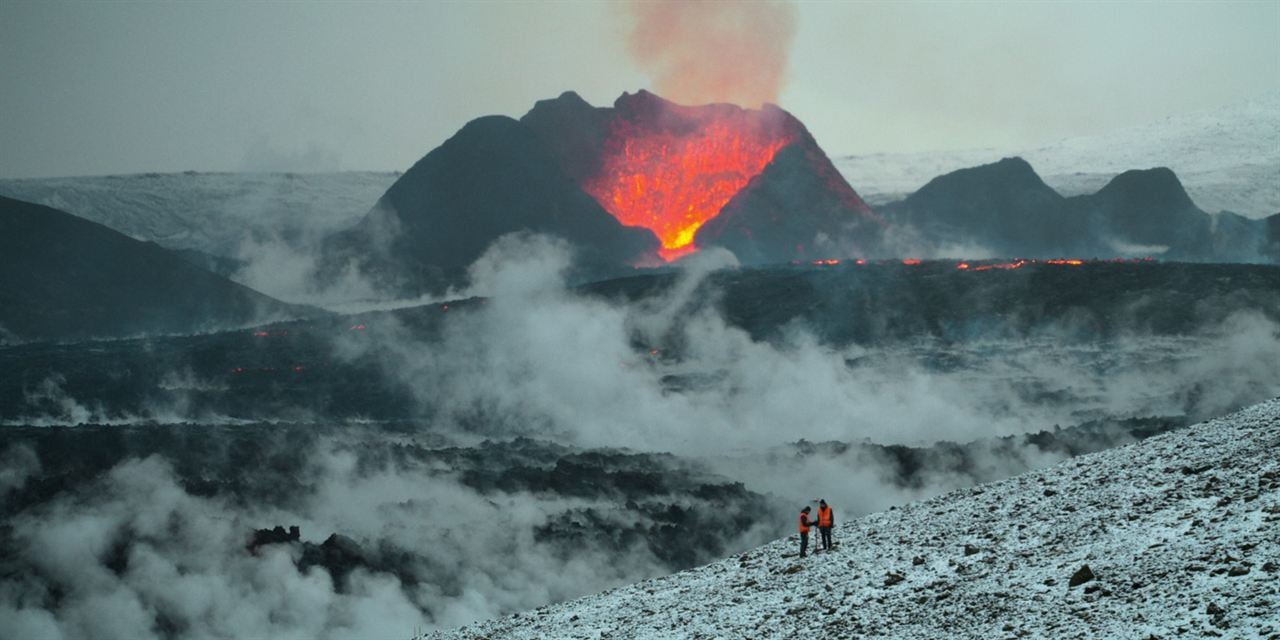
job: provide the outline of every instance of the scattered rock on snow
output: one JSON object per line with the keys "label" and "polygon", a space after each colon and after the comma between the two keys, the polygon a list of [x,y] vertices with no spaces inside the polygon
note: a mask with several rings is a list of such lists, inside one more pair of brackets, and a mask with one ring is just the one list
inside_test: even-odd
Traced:
{"label": "scattered rock on snow", "polygon": [[1091,570],[1088,565],[1083,565],[1080,569],[1075,572],[1071,577],[1068,584],[1069,588],[1075,587],[1095,579],[1095,575]]}

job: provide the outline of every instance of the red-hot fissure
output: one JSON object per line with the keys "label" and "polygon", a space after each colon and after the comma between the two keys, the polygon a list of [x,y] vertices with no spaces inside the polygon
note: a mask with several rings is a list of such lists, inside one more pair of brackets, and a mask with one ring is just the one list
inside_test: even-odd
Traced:
{"label": "red-hot fissure", "polygon": [[624,119],[615,120],[604,146],[600,170],[582,186],[607,211],[625,225],[651,229],[661,242],[660,257],[668,262],[693,252],[695,232],[707,221],[715,217],[734,195],[767,166],[779,150],[791,141],[792,136],[774,128],[753,126],[743,118],[726,115],[675,130],[649,127]]}

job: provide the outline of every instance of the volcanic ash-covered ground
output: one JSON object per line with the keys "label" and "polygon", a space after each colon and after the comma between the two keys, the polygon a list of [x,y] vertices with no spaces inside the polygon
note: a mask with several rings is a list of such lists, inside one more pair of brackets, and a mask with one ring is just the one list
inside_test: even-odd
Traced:
{"label": "volcanic ash-covered ground", "polygon": [[805,637],[816,634],[844,637],[940,638],[1046,637],[1063,638],[1133,637],[1142,638],[1207,637],[1275,638],[1280,631],[1280,544],[1275,535],[1280,520],[1280,400],[1271,400],[1219,419],[1003,481],[959,491],[837,525],[835,551],[798,559],[794,535],[711,565],[433,637],[479,638],[730,637]]}

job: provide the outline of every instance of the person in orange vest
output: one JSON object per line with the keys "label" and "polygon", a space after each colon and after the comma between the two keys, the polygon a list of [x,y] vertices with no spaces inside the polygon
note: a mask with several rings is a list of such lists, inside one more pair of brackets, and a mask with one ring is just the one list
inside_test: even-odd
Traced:
{"label": "person in orange vest", "polygon": [[817,525],[820,530],[822,550],[827,551],[831,551],[833,546],[832,539],[832,530],[834,525],[834,521],[832,509],[825,501],[825,499],[820,499],[817,515],[818,516]]}
{"label": "person in orange vest", "polygon": [[811,510],[809,506],[805,506],[800,512],[798,526],[800,537],[800,558],[806,557],[809,537],[809,532],[811,527],[814,523],[809,520],[809,514]]}

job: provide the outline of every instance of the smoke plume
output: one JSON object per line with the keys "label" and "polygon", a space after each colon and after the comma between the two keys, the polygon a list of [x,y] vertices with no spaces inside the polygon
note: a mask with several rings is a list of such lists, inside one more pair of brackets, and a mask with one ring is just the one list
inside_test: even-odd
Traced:
{"label": "smoke plume", "polygon": [[757,2],[739,3],[719,2],[637,1],[631,3],[632,30],[629,35],[628,51],[643,69],[651,75],[657,93],[682,104],[726,102],[754,108],[766,102],[776,102],[784,81],[788,53],[796,27],[795,8],[789,4]]}

